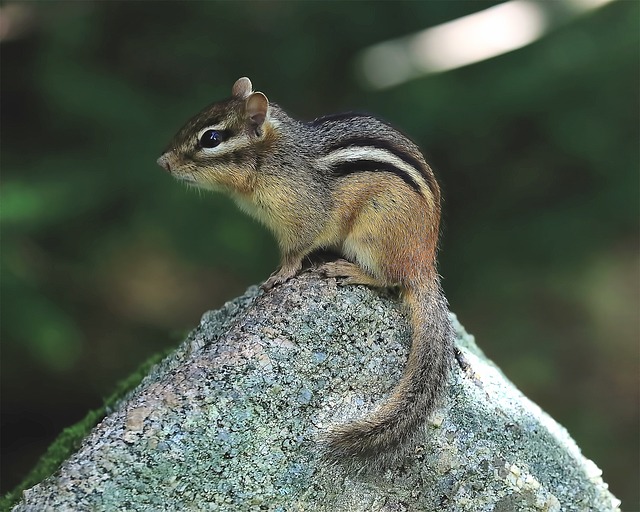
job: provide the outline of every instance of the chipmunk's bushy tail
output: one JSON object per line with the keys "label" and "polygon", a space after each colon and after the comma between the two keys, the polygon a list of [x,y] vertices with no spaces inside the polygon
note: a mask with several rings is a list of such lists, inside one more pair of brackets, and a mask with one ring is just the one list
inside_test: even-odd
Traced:
{"label": "chipmunk's bushy tail", "polygon": [[404,447],[410,444],[419,427],[430,415],[445,387],[453,355],[453,329],[449,318],[447,301],[437,281],[427,289],[404,289],[403,300],[409,311],[413,333],[412,345],[405,372],[391,394],[380,407],[362,419],[334,427],[324,436],[325,454],[330,459],[344,461],[352,460],[384,465],[396,459]]}

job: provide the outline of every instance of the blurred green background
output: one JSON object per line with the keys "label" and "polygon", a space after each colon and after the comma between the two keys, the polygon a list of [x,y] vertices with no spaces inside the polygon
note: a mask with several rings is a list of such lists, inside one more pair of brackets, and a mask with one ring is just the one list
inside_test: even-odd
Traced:
{"label": "blurred green background", "polygon": [[441,181],[445,196],[440,268],[452,309],[486,352],[522,390],[566,427],[587,456],[597,463],[626,510],[639,510],[638,480],[639,142],[639,2],[616,2],[562,23],[541,39],[523,49],[450,72],[420,78],[380,92],[365,87],[356,70],[356,56],[367,46],[458,18],[493,5],[480,2],[184,2],[90,2],[2,3],[1,279],[2,293],[2,492],[10,489],[22,478],[61,429],[79,420],[149,355],[176,344],[207,309],[216,308],[267,276],[277,265],[279,255],[270,235],[221,195],[199,194],[173,181],[154,162],[181,124],[204,105],[228,95],[234,80],[243,75],[294,116],[305,119],[343,110],[372,111],[402,129],[421,145]]}

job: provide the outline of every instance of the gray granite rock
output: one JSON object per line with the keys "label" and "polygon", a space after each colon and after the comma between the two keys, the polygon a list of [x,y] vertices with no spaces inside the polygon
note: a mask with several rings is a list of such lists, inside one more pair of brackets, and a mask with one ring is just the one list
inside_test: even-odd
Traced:
{"label": "gray granite rock", "polygon": [[454,362],[446,398],[424,429],[419,444],[402,464],[379,474],[361,474],[319,461],[317,436],[330,424],[363,415],[383,399],[403,370],[408,352],[409,330],[396,300],[362,287],[342,287],[309,272],[265,295],[255,287],[217,311],[205,313],[199,326],[175,352],[151,371],[138,388],[92,431],[78,451],[51,477],[25,492],[15,511],[126,511],[184,510],[201,511],[495,511],[618,511],[619,502],[610,494],[595,463],[584,458],[567,431],[522,395],[483,354],[456,320],[459,347],[468,363],[466,370]]}

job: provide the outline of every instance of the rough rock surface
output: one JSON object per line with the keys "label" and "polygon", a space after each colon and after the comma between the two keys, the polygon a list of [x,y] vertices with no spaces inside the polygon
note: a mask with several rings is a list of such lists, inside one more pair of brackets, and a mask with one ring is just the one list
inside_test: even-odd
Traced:
{"label": "rough rock surface", "polygon": [[524,396],[486,358],[457,322],[458,346],[469,364],[465,370],[454,361],[446,398],[425,428],[419,445],[402,465],[378,474],[359,474],[319,461],[316,436],[330,424],[367,413],[386,395],[403,370],[408,352],[409,331],[397,301],[362,287],[339,287],[334,280],[324,280],[308,272],[265,295],[254,288],[217,311],[205,313],[201,323],[176,352],[152,370],[137,389],[92,431],[79,450],[51,477],[27,491],[14,510],[135,511],[161,510],[388,511],[617,511],[619,502],[610,494],[595,463],[585,459],[565,430]]}

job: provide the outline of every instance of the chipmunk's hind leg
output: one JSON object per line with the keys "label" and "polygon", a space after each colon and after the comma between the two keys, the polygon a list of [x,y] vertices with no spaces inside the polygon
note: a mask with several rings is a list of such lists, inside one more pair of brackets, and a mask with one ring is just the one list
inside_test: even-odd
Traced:
{"label": "chipmunk's hind leg", "polygon": [[339,259],[334,261],[328,262],[321,266],[320,270],[325,276],[329,277],[342,278],[341,284],[348,285],[363,285],[371,287],[381,288],[387,285],[366,272],[358,265],[343,259]]}

